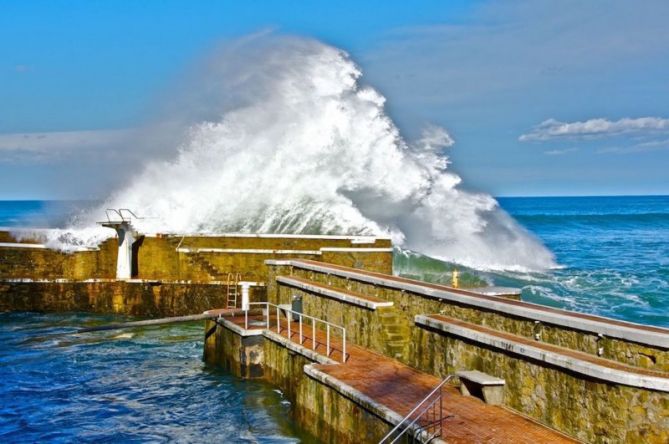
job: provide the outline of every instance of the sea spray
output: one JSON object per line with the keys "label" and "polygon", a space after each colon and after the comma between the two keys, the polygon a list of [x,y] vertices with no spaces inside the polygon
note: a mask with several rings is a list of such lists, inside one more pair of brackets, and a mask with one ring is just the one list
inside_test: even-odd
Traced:
{"label": "sea spray", "polygon": [[182,101],[184,108],[169,119],[184,124],[178,147],[165,146],[166,152],[175,151],[171,158],[148,159],[140,173],[124,181],[100,206],[80,215],[70,228],[52,233],[50,244],[61,248],[96,243],[113,232],[93,226],[107,208],[124,207],[148,217],[134,222],[141,232],[209,233],[224,232],[358,234],[390,235],[396,244],[434,257],[482,269],[544,270],[555,265],[551,252],[507,215],[490,195],[463,190],[460,177],[450,170],[446,151],[454,142],[445,130],[429,126],[420,140],[407,142],[384,110],[385,99],[377,91],[361,83],[361,71],[343,51],[313,40],[265,34],[225,45],[210,58]]}

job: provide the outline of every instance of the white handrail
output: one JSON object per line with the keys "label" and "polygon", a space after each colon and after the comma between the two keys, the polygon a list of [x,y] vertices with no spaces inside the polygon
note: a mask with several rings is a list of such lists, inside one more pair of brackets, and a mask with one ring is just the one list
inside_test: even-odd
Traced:
{"label": "white handrail", "polygon": [[[109,208],[105,210],[105,212],[108,222],[129,222],[133,219],[145,219],[138,216],[131,210],[127,208],[121,208],[117,209]],[[118,221],[116,220],[112,220],[110,216],[109,217],[110,212],[115,214],[119,217]],[[123,214],[124,212],[129,213],[130,217],[129,215],[126,219]]]}
{"label": "white handrail", "polygon": [[[435,404],[437,400],[440,400],[442,395],[440,391],[445,384],[454,376],[450,375],[443,380],[426,396],[389,432],[379,441],[379,444],[383,444],[387,442],[394,443],[412,428],[417,421]],[[400,430],[405,422],[409,420],[414,413],[418,410],[437,392],[439,392],[439,396],[425,407],[410,423],[406,425],[392,441],[389,441],[393,434]],[[443,420],[440,415],[439,422]],[[441,402],[439,408],[441,409]],[[441,416],[441,411],[439,413]]]}
{"label": "white handrail", "polygon": [[[346,362],[347,357],[346,348],[346,331],[345,327],[331,323],[327,321],[295,311],[291,309],[282,307],[268,302],[249,302],[249,309],[251,305],[260,306],[265,306],[266,328],[270,330],[270,307],[276,308],[277,328],[277,333],[280,333],[281,329],[280,313],[283,311],[287,314],[287,325],[288,339],[292,338],[291,327],[291,319],[295,314],[298,318],[299,330],[298,329],[299,344],[302,345],[307,337],[303,335],[303,319],[305,318],[312,321],[312,350],[316,350],[316,324],[319,323],[325,324],[326,330],[326,356],[330,356],[332,348],[330,338],[330,329],[335,328],[341,330],[342,338],[342,362]],[[248,310],[245,310],[245,329],[248,329]]]}

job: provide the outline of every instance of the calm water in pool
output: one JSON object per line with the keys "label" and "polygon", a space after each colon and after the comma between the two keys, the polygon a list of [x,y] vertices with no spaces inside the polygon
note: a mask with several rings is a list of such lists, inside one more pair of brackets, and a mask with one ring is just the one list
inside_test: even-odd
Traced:
{"label": "calm water in pool", "polygon": [[267,443],[314,442],[313,438],[300,431],[291,420],[291,405],[276,388],[262,382],[240,380],[225,372],[206,366],[201,359],[203,346],[203,328],[201,323],[175,325],[158,328],[91,333],[78,335],[55,335],[73,331],[73,327],[117,321],[125,318],[84,314],[51,314],[17,313],[0,315],[0,442],[240,442]]}

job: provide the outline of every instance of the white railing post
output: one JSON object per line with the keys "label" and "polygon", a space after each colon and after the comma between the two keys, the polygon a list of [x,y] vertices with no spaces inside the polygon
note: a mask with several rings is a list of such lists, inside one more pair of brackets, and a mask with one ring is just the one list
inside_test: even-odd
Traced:
{"label": "white railing post", "polygon": [[245,329],[248,329],[248,306],[246,311],[245,309]]}
{"label": "white railing post", "polygon": [[312,350],[316,350],[316,321],[312,319]]}
{"label": "white railing post", "polygon": [[291,325],[292,311],[288,310],[286,310],[287,326],[287,330],[288,338],[290,341],[291,335]]}
{"label": "white railing post", "polygon": [[345,363],[346,361],[346,331],[343,327],[342,329],[343,333],[343,340],[342,344],[343,352],[342,362]]}
{"label": "white railing post", "polygon": [[299,318],[299,340],[301,346],[303,343],[303,317],[301,313],[298,314]]}
{"label": "white railing post", "polygon": [[330,355],[330,327],[329,323],[327,324],[326,325],[326,356],[329,357]]}

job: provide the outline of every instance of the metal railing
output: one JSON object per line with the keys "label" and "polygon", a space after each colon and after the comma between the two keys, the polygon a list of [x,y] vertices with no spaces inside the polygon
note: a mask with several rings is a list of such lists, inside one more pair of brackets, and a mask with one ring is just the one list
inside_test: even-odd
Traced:
{"label": "metal railing", "polygon": [[[133,219],[142,219],[136,215],[132,210],[126,208],[114,209],[105,209],[105,212],[108,222],[129,222]],[[110,217],[110,213],[115,213],[119,219],[113,219]],[[124,218],[124,212],[128,214]]]}
{"label": "metal railing", "polygon": [[449,375],[443,380],[422,400],[386,435],[379,442],[379,444],[394,443],[407,433],[413,430],[413,436],[418,439],[424,442],[428,442],[435,438],[442,436],[443,428],[442,423],[444,418],[443,413],[443,397],[442,388],[454,375]]}
{"label": "metal railing", "polygon": [[[296,311],[267,302],[251,302],[248,306],[264,306],[265,325],[267,329],[272,329],[270,314],[270,310],[276,310],[276,329],[277,333],[281,334],[281,312],[285,313],[287,335],[290,340],[292,337],[291,321],[294,316],[298,318],[298,326],[297,331],[299,344],[303,345],[306,339],[311,339],[312,344],[312,350],[316,351],[318,345],[318,341],[316,335],[317,328],[316,327],[318,323],[325,324],[326,340],[325,345],[327,358],[335,349],[331,343],[331,330],[334,329],[341,331],[342,345],[342,363],[345,363],[347,358],[346,347],[346,328]],[[304,334],[304,319],[311,320],[311,338]],[[248,329],[248,314],[249,310],[245,310],[245,329]]]}

